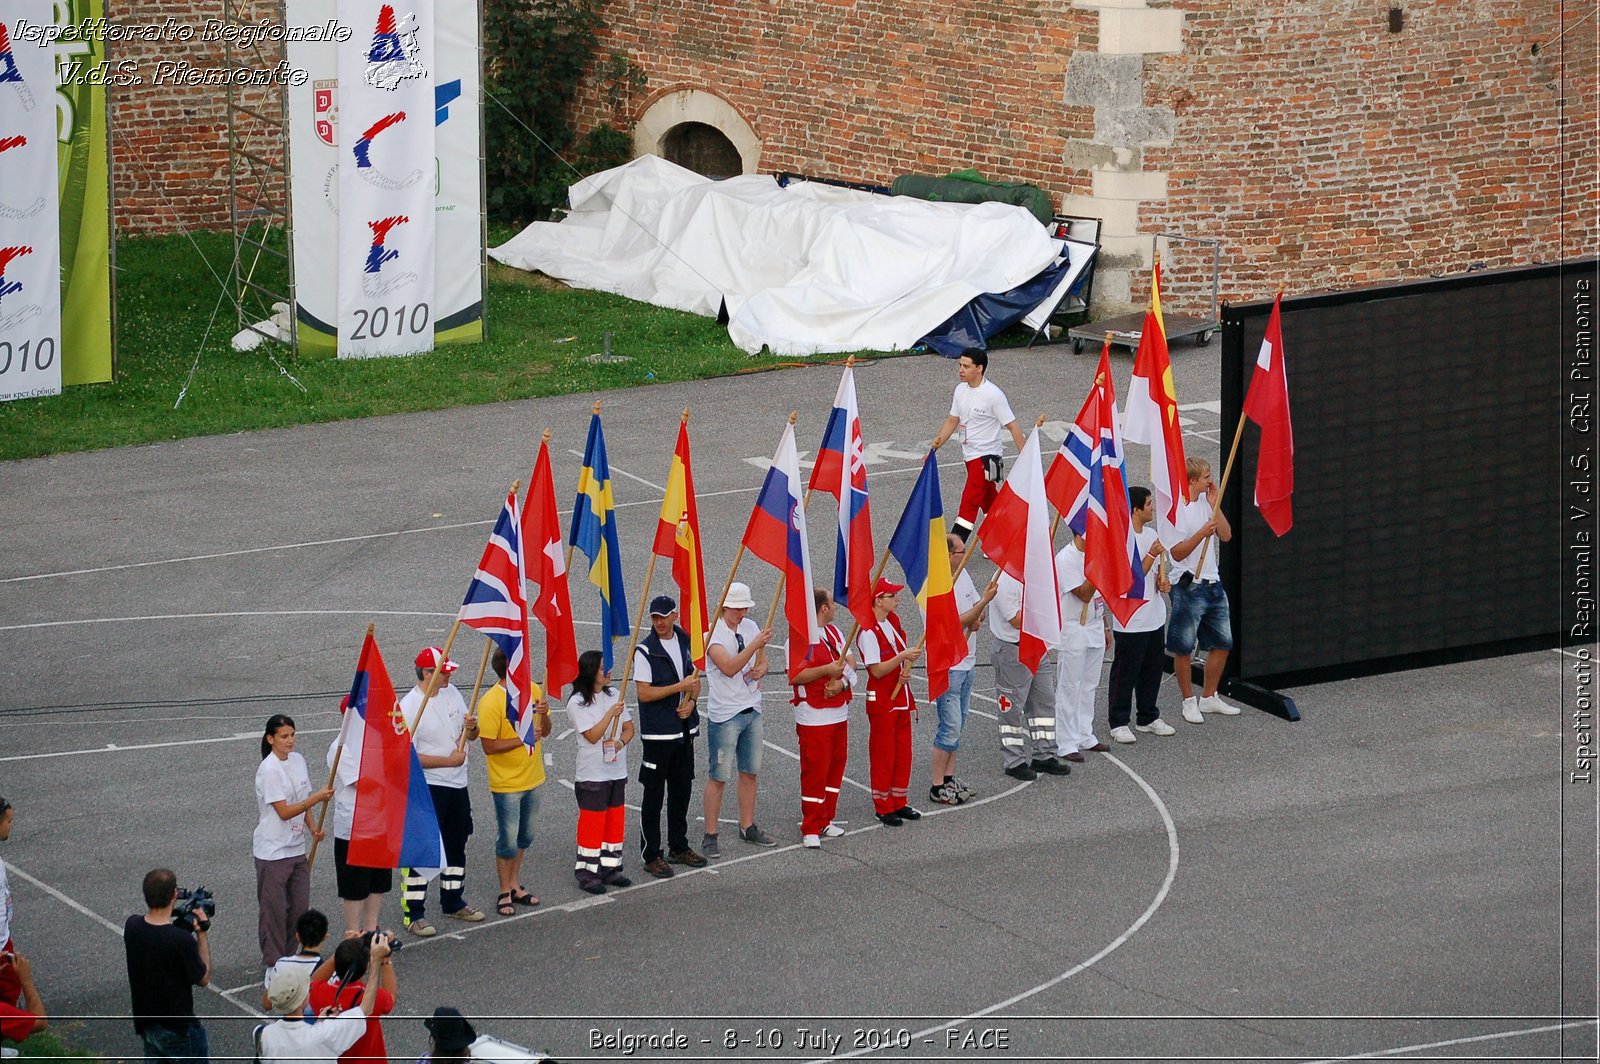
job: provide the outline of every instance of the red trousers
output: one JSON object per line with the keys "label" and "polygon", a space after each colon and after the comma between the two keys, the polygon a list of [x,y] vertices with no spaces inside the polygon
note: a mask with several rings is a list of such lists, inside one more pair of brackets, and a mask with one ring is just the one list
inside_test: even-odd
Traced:
{"label": "red trousers", "polygon": [[[21,984],[13,964],[8,964],[0,968],[0,1004],[15,1006],[19,1003],[22,995]],[[14,946],[12,940],[8,940],[0,946],[0,952],[14,953]]]}
{"label": "red trousers", "polygon": [[997,498],[999,486],[987,478],[982,458],[965,461],[966,479],[960,499],[957,520],[968,529],[975,527],[980,511],[987,512]]}
{"label": "red trousers", "polygon": [[834,819],[848,755],[848,721],[833,724],[796,726],[801,775],[802,833],[806,835],[818,835]]}
{"label": "red trousers", "polygon": [[575,873],[580,884],[607,883],[622,874],[622,851],[626,811],[623,801],[626,779],[601,781],[577,781],[574,790],[579,810],[576,832],[577,854]]}
{"label": "red trousers", "polygon": [[907,710],[893,710],[868,714],[871,793],[876,813],[881,814],[896,812],[908,804],[908,791],[912,759],[911,711]]}

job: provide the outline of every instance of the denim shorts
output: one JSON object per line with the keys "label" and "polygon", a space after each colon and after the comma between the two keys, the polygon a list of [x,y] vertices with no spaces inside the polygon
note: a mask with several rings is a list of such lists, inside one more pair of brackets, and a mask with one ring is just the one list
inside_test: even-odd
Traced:
{"label": "denim shorts", "polygon": [[757,710],[743,712],[724,722],[708,722],[707,730],[709,753],[708,777],[725,784],[733,779],[736,766],[738,772],[757,776],[760,770],[763,733],[761,711]]}
{"label": "denim shorts", "polygon": [[952,753],[958,750],[969,712],[975,669],[953,670],[949,673],[950,688],[937,699],[938,726],[933,745],[939,750]]}
{"label": "denim shorts", "polygon": [[1175,655],[1191,655],[1197,648],[1202,652],[1214,649],[1228,650],[1232,648],[1231,625],[1227,595],[1220,581],[1208,583],[1190,582],[1186,588],[1174,581],[1170,594],[1170,613],[1166,633],[1166,651]]}
{"label": "denim shorts", "polygon": [[534,822],[539,806],[539,792],[536,787],[525,791],[515,792],[492,792],[497,824],[496,857],[509,860],[516,857],[519,852],[530,848],[534,840]]}

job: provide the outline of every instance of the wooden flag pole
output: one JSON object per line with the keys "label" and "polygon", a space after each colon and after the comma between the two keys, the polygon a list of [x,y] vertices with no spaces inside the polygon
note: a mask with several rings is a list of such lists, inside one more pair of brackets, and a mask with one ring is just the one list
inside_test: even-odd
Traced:
{"label": "wooden flag pole", "polygon": [[[577,544],[569,542],[566,553],[565,566],[567,573],[571,571],[573,555]],[[593,416],[600,416],[602,405],[601,401],[597,400],[593,403],[592,412]],[[548,440],[550,432],[547,428],[544,439]]]}
{"label": "wooden flag pole", "polygon": [[713,629],[718,618],[724,606],[736,574],[746,549],[742,541],[738,548],[734,562],[718,602],[716,611],[709,619]]}
{"label": "wooden flag pole", "polygon": [[[468,716],[474,716],[476,706],[481,690],[482,683],[490,658],[493,646],[493,641],[486,638],[482,657],[475,681],[472,695],[467,704],[467,710]],[[464,727],[458,739],[457,750],[464,751],[466,746],[466,730]]]}
{"label": "wooden flag pole", "polygon": [[[1247,419],[1241,416],[1239,420],[1219,487],[1215,506],[1213,510],[1213,517],[1220,508],[1223,495],[1226,490]],[[1211,537],[1208,536],[1203,543],[1198,562],[1193,571],[1198,574],[1203,567]]]}
{"label": "wooden flag pole", "polygon": [[[341,716],[341,725],[337,739],[334,760],[331,766],[326,787],[333,787],[345,746],[350,707],[347,705]],[[323,800],[318,817],[316,831],[320,835],[324,830],[327,813],[332,800]],[[313,865],[320,840],[314,836],[307,860],[307,872],[308,876]],[[375,634],[375,624],[369,624],[363,644]]]}
{"label": "wooden flag pole", "polygon": [[654,569],[656,565],[657,556],[652,549],[647,566],[646,580],[632,631],[630,632],[627,659],[624,664],[619,690],[621,699],[626,703],[626,687],[631,674],[631,669],[645,610],[648,604]]}

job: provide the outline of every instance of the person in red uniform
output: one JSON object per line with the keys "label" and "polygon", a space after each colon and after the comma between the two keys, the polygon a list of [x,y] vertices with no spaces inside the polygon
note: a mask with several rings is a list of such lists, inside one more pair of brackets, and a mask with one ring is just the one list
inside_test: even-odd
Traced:
{"label": "person in red uniform", "polygon": [[922,654],[922,647],[911,647],[895,609],[902,586],[881,577],[874,588],[873,611],[877,624],[862,630],[856,642],[862,664],[868,672],[867,706],[872,797],[878,819],[887,826],[899,826],[907,820],[919,820],[922,814],[907,803],[912,756],[911,715],[915,705],[909,682],[912,663]]}
{"label": "person in red uniform", "polygon": [[[398,992],[397,980],[391,957],[392,935],[382,931],[344,938],[331,957],[315,970],[308,1001],[314,1013],[330,1008],[341,1012],[362,1003],[365,996],[365,980],[377,979],[378,988],[366,1018],[366,1030],[351,1048],[339,1055],[340,1064],[365,1064],[388,1059],[381,1018],[395,1009]],[[377,973],[369,970],[374,962],[379,965]]]}
{"label": "person in red uniform", "polygon": [[845,832],[833,822],[848,755],[848,711],[857,677],[845,648],[845,637],[831,621],[835,608],[830,592],[817,587],[814,597],[821,638],[810,648],[805,665],[794,678],[792,699],[800,758],[803,846],[818,849],[822,837],[837,837]]}

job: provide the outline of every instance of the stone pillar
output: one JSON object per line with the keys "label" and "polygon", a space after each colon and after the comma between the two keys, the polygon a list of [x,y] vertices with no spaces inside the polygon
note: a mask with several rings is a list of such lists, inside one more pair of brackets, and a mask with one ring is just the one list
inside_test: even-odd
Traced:
{"label": "stone pillar", "polygon": [[1094,311],[1118,314],[1133,309],[1131,283],[1134,272],[1148,270],[1151,264],[1151,236],[1138,234],[1138,203],[1167,199],[1167,174],[1143,169],[1143,148],[1172,144],[1176,119],[1171,107],[1144,105],[1143,67],[1145,55],[1182,52],[1183,11],[1148,7],[1145,0],[1074,0],[1074,6],[1098,11],[1098,51],[1077,51],[1070,57],[1065,77],[1064,104],[1094,109],[1094,138],[1068,141],[1063,160],[1069,168],[1087,170],[1091,177],[1091,194],[1063,196],[1062,213],[1102,218],[1101,253],[1095,270]]}

